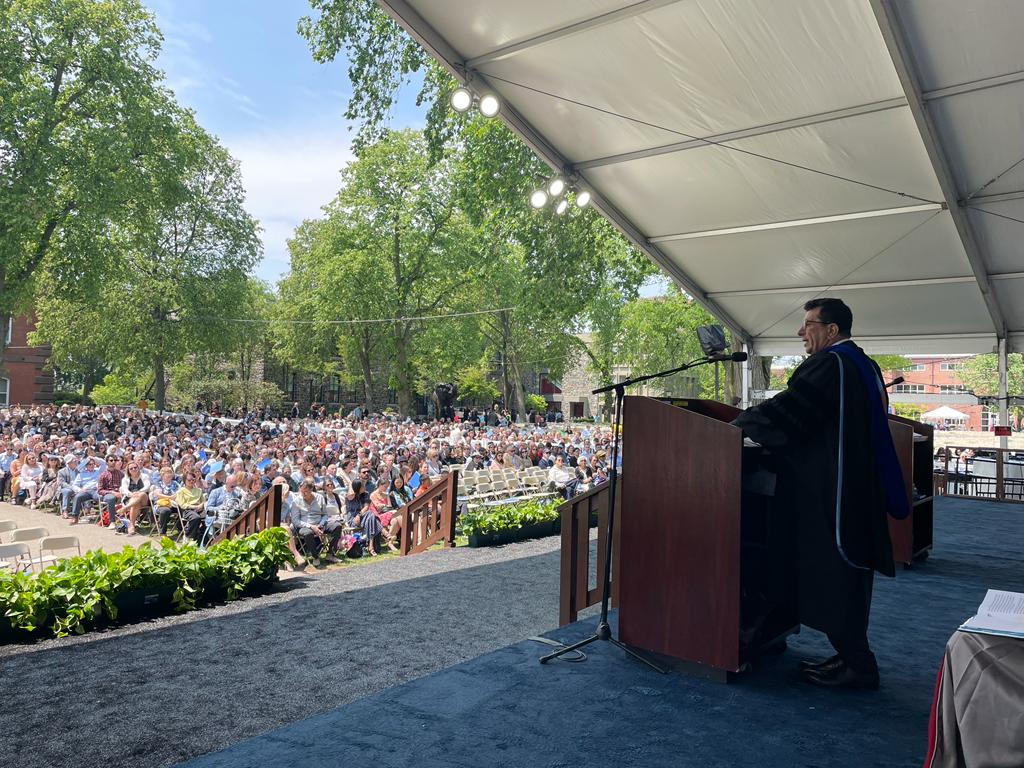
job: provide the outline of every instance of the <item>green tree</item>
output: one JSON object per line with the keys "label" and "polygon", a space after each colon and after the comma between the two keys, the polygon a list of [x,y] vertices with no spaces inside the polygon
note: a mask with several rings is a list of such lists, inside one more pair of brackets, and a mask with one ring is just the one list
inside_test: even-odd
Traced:
{"label": "green tree", "polygon": [[78,315],[96,317],[90,342],[103,351],[109,363],[134,369],[149,368],[154,378],[156,408],[165,409],[167,366],[204,351],[229,351],[240,332],[233,321],[241,313],[249,291],[248,273],[259,260],[260,250],[256,222],[243,210],[244,193],[238,168],[232,157],[195,123],[190,113],[177,113],[174,133],[167,136],[164,148],[168,172],[150,178],[150,188],[130,205],[132,217],[120,227],[108,229],[107,252],[112,268],[111,274],[96,286],[75,282],[76,272],[69,264],[56,265],[39,278],[45,312],[40,316],[36,339],[51,344],[56,365],[75,356],[75,346],[60,329]]}
{"label": "green tree", "polygon": [[[404,416],[411,414],[413,389],[416,379],[414,343],[423,326],[417,318],[444,313],[455,305],[464,267],[471,260],[471,229],[457,207],[453,185],[454,171],[452,159],[429,165],[425,141],[420,133],[409,130],[388,133],[379,143],[363,147],[360,157],[343,171],[343,188],[330,207],[352,237],[353,252],[364,255],[358,273],[368,275],[369,284],[354,284],[359,294],[392,317],[387,326],[394,355],[392,371],[400,414]],[[320,294],[324,290],[318,286],[310,289]],[[342,274],[340,279],[351,279],[351,275]]]}
{"label": "green tree", "polygon": [[80,288],[95,288],[112,270],[107,240],[111,229],[129,224],[136,208],[130,203],[152,197],[152,176],[162,177],[164,140],[173,123],[173,100],[160,85],[161,75],[152,65],[159,51],[160,35],[151,15],[137,0],[4,0],[0,17],[0,319],[31,309],[41,277],[55,271],[70,278]]}
{"label": "green tree", "polygon": [[[623,338],[620,359],[634,374],[649,373],[670,369],[704,356],[695,331],[698,327],[715,323],[714,318],[702,307],[678,289],[672,288],[666,296],[633,301],[625,309]],[[711,398],[714,394],[714,367],[701,366],[680,375],[654,382],[651,386],[668,394],[689,395],[688,389],[695,383],[699,396]],[[725,385],[723,390],[726,400],[730,399],[733,374],[731,365],[725,365]]]}
{"label": "green tree", "polygon": [[900,372],[907,371],[913,363],[908,357],[898,355],[870,355],[871,359],[875,361],[883,373],[891,373],[896,375]]}
{"label": "green tree", "polygon": [[465,368],[458,376],[458,396],[460,400],[473,404],[490,406],[500,394],[498,387],[494,383],[489,376],[490,366],[486,360],[476,365]]}
{"label": "green tree", "polygon": [[367,412],[375,411],[374,395],[377,372],[388,369],[392,356],[388,329],[382,321],[391,316],[386,305],[387,265],[370,250],[362,250],[354,224],[341,207],[329,207],[326,218],[304,222],[289,242],[290,271],[279,283],[280,298],[275,307],[274,340],[275,352],[281,359],[294,367],[324,375],[337,374],[348,384],[361,380],[365,393],[364,405]]}
{"label": "green tree", "polygon": [[[999,387],[998,355],[994,354],[984,354],[964,360],[959,370],[961,380],[967,389],[977,395],[984,397],[998,397]],[[1009,353],[1007,361],[1007,380],[1009,396],[1024,397],[1024,353]],[[1015,414],[1018,420],[1024,419],[1024,407],[1012,406],[1009,410]],[[994,406],[1002,405],[998,401],[994,401]]]}
{"label": "green tree", "polygon": [[[456,82],[375,3],[368,0],[311,0],[313,14],[299,22],[299,32],[307,38],[315,60],[325,63],[344,55],[353,89],[344,116],[359,125],[356,147],[368,147],[385,137],[393,105],[402,87],[419,77],[421,84],[417,102],[428,106],[424,141],[429,162],[442,163],[449,154],[459,154],[459,178],[455,187],[460,206],[482,239],[477,251],[484,256],[471,278],[476,307],[514,307],[514,312],[482,319],[479,326],[499,371],[499,379],[506,398],[522,415],[524,411],[522,380],[530,361],[538,360],[537,367],[558,370],[582,351],[572,336],[587,327],[601,334],[611,330],[605,321],[599,329],[595,320],[615,321],[600,309],[587,313],[619,255],[629,250],[623,238],[592,209],[571,207],[565,216],[533,211],[526,202],[538,179],[552,173],[503,123],[473,114],[459,115],[450,110],[447,99]],[[604,344],[596,369],[606,376],[608,344]],[[621,301],[631,299],[634,291],[626,283]],[[634,266],[643,259],[632,251]]]}

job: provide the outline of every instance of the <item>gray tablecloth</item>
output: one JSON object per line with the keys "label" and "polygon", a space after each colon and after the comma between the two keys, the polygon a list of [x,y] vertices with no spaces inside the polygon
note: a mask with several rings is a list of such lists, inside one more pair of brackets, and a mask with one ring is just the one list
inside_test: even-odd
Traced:
{"label": "gray tablecloth", "polygon": [[929,751],[924,764],[925,768],[1024,768],[1024,640],[957,631],[948,641],[932,710]]}

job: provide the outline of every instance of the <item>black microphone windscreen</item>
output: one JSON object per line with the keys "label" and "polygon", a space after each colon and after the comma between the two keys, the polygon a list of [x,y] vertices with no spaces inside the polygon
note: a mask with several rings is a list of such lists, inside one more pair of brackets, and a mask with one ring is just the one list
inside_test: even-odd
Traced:
{"label": "black microphone windscreen", "polygon": [[748,353],[744,352],[736,352],[731,355],[731,360],[735,362],[743,362],[748,360]]}

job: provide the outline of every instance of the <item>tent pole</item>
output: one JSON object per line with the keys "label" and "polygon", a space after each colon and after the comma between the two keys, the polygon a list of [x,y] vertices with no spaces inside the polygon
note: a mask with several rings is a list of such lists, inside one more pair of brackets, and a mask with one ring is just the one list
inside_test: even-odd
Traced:
{"label": "tent pole", "polygon": [[[1008,344],[1006,336],[998,340],[998,365],[999,387],[999,425],[1009,425],[1008,410]],[[1000,440],[1000,448],[1008,448],[1008,439],[1005,435]]]}
{"label": "tent pole", "polygon": [[740,407],[745,410],[751,406],[751,346],[747,343],[743,343],[742,350],[748,354],[747,359],[741,363],[742,377]]}

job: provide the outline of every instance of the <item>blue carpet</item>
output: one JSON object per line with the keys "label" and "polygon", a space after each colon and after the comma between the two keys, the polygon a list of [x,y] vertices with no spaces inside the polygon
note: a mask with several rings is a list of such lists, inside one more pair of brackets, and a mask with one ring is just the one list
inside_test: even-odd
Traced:
{"label": "blue carpet", "polygon": [[[927,563],[900,572],[896,579],[876,578],[870,638],[883,672],[881,692],[823,691],[801,682],[795,669],[798,658],[822,658],[832,651],[822,635],[808,630],[790,640],[789,652],[763,661],[729,686],[673,673],[662,676],[631,660],[608,643],[591,644],[586,662],[538,664],[547,647],[527,640],[402,686],[396,687],[187,763],[195,768],[240,768],[244,766],[448,766],[470,768],[485,766],[754,766],[784,768],[799,766],[915,767],[922,765],[934,681],[949,634],[976,609],[988,587],[1024,591],[1024,506],[944,499],[936,502],[935,550]],[[592,633],[594,619],[549,633],[565,643]]]}

